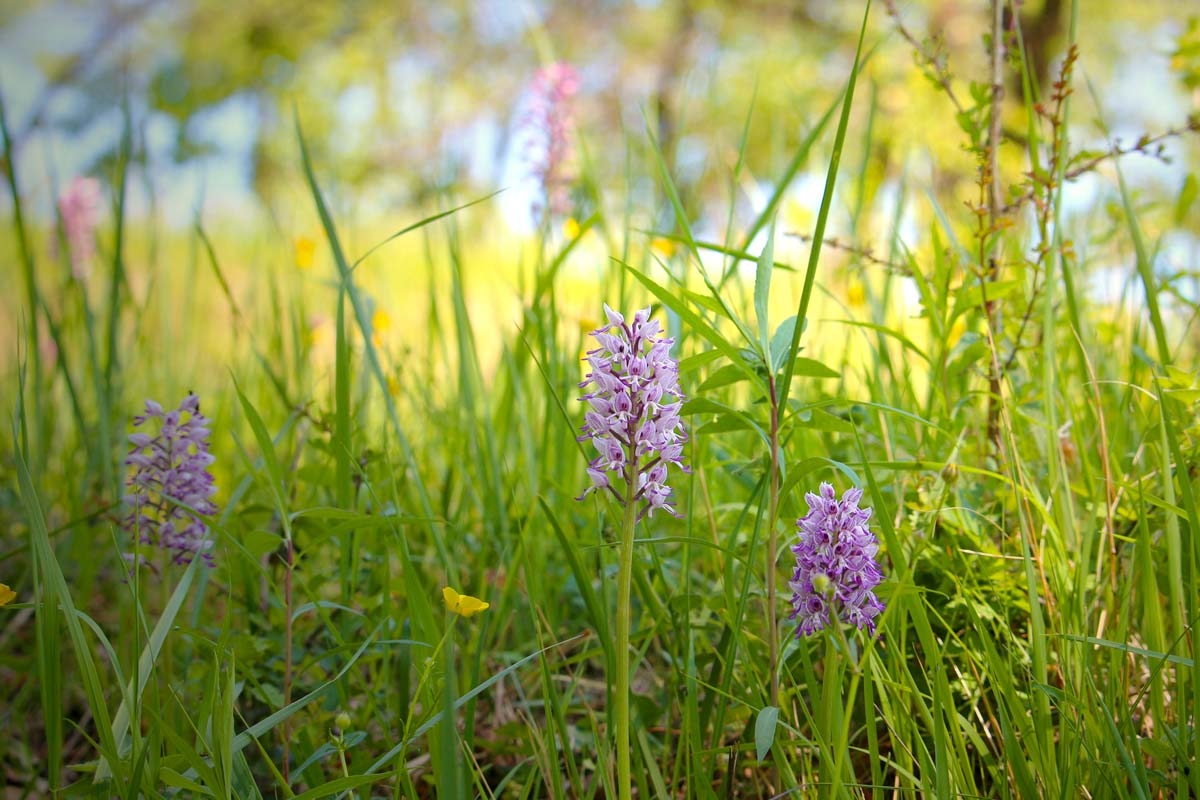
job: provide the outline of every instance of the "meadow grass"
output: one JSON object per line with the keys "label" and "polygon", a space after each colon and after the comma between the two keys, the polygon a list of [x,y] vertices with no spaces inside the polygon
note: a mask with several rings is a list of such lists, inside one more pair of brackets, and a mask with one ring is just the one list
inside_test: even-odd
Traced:
{"label": "meadow grass", "polygon": [[[888,217],[867,179],[877,98],[856,81],[875,44],[866,21],[847,83],[785,162],[761,211],[700,221],[681,196],[651,130],[630,137],[626,195],[583,172],[583,207],[569,236],[547,220],[533,244],[504,254],[474,229],[495,199],[444,192],[429,215],[377,237],[338,216],[297,114],[296,157],[320,230],[321,254],[311,272],[299,272],[276,235],[232,249],[201,222],[165,256],[148,231],[125,231],[123,199],[133,145],[127,136],[114,178],[114,223],[101,266],[85,285],[35,245],[14,160],[6,157],[20,297],[8,363],[0,573],[18,597],[0,610],[5,740],[0,757],[13,796],[192,797],[1172,797],[1200,796],[1200,682],[1193,629],[1200,616],[1194,302],[1154,266],[1164,233],[1196,217],[1185,206],[1172,223],[1140,207],[1115,161],[1109,174],[1120,215],[1102,243],[1097,220],[1064,220],[1072,102],[1104,112],[1094,95],[1038,97],[1027,72],[1014,112],[1024,128],[1012,209],[999,197],[998,115],[986,91],[960,119],[964,143],[980,162],[971,207],[952,207],[906,183]],[[578,438],[581,355],[606,303],[627,313],[650,303],[676,341],[692,473],[672,476],[679,519],[660,514],[639,522],[600,492],[579,503],[591,454]],[[191,388],[202,396],[216,458],[215,566],[171,564],[120,528],[128,420],[149,396],[171,406]],[[786,618],[794,524],[819,481],[864,488],[886,573],[878,637],[839,627],[801,639]],[[806,242],[785,235],[777,219],[787,188],[802,169],[825,174],[824,195]],[[1089,292],[1091,262],[1125,251],[1135,267],[1115,303]],[[826,238],[832,214],[843,214],[850,239],[886,230],[883,254]],[[471,617],[452,613],[441,601],[445,585],[490,604]],[[654,179],[662,215],[636,206],[634,173]],[[922,222],[918,243],[900,238],[898,220],[910,208]],[[629,769],[620,769],[613,730],[627,725]],[[121,555],[137,550],[152,566],[129,572]],[[735,193],[743,178],[744,139],[729,178]],[[903,305],[906,290],[919,297],[920,317]]]}

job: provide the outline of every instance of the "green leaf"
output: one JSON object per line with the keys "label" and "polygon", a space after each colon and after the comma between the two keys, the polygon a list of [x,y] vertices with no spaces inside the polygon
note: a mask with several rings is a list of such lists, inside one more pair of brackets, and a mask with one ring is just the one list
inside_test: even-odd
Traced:
{"label": "green leaf", "polygon": [[1172,390],[1168,390],[1164,393],[1166,396],[1187,404],[1193,403],[1200,399],[1200,389],[1176,389]]}
{"label": "green leaf", "polygon": [[718,287],[713,284],[707,274],[686,212],[656,138],[648,116],[643,113],[646,134],[658,167],[663,186],[675,212],[676,222],[682,231],[689,250],[694,257],[699,269],[699,273],[714,300],[721,308],[720,314],[730,320],[748,341],[752,341],[753,337],[734,309],[724,300]]}
{"label": "green leaf", "polygon": [[836,378],[840,377],[840,373],[816,360],[803,357],[797,357],[794,361],[793,375],[797,376],[817,378]]}
{"label": "green leaf", "polygon": [[[909,338],[900,332],[884,325],[856,320],[828,320],[849,326],[867,329],[892,338],[900,342],[903,347],[924,361],[928,364],[930,360],[928,355],[922,350]],[[771,346],[774,348],[774,341]]]}
{"label": "green leaf", "polygon": [[338,778],[304,792],[295,796],[294,800],[315,800],[319,798],[331,797],[351,789],[391,777],[395,774],[388,772],[376,774],[351,776]]}
{"label": "green leaf", "polygon": [[242,543],[246,550],[256,559],[273,552],[283,543],[283,538],[278,535],[262,530],[252,530],[243,537]]}
{"label": "green leaf", "polygon": [[235,378],[234,384],[240,403],[250,425],[260,450],[267,475],[266,483],[282,520],[286,537],[290,539],[291,533],[287,510],[286,493],[283,471],[278,458],[273,441],[260,415],[246,397]]}
{"label": "green leaf", "polygon": [[580,560],[576,548],[568,539],[553,509],[540,495],[538,502],[551,526],[567,560],[590,617],[591,622],[599,635],[599,639],[606,652],[611,648],[611,641],[608,634],[608,619],[603,605],[596,595],[591,583],[591,577]]}
{"label": "green leaf", "polygon": [[782,365],[794,333],[797,317],[793,315],[783,321],[777,328],[770,341],[769,352],[770,369],[773,374]]}
{"label": "green leaf", "polygon": [[825,467],[831,467],[843,473],[856,486],[862,485],[862,481],[852,468],[841,462],[824,457],[813,456],[805,459],[788,467],[787,476],[780,489],[780,497],[787,497],[797,484],[812,472]]}
{"label": "green leaf", "polygon": [[[118,750],[99,672],[83,631],[78,614],[65,577],[53,550],[41,503],[36,492],[28,465],[19,445],[14,447],[20,499],[25,508],[35,571],[40,575],[41,599],[39,617],[47,614],[45,607],[53,607],[62,613],[74,653],[80,680],[99,736],[98,749],[102,758],[114,765],[119,762]],[[121,775],[113,775],[122,793],[125,785]],[[23,440],[14,424],[13,437],[14,444]]]}
{"label": "green leaf", "polygon": [[685,402],[681,409],[681,415],[688,416],[696,414],[719,413],[725,412],[731,410],[729,406],[706,398],[694,398]]}
{"label": "green leaf", "polygon": [[829,106],[806,135],[797,148],[790,163],[776,184],[771,197],[760,215],[746,232],[743,242],[743,249],[746,249],[757,234],[767,223],[768,219],[772,219],[793,179],[804,164],[811,150],[837,109],[841,97],[835,97]]}
{"label": "green leaf", "polygon": [[353,666],[375,641],[379,628],[378,626],[367,638],[335,675],[318,686],[312,691],[247,728],[234,738],[230,748],[232,752],[238,752],[247,746],[252,739],[260,738],[314,700],[324,695],[327,688],[337,683]]}
{"label": "green leaf", "polygon": [[1195,376],[1191,373],[1169,364],[1165,366],[1166,376],[1173,388],[1190,388],[1195,384],[1196,380]]}
{"label": "green leaf", "polygon": [[685,297],[692,302],[716,314],[723,316],[725,315],[725,311],[720,303],[709,295],[702,294],[688,289],[683,289],[682,292]]}
{"label": "green leaf", "polygon": [[755,724],[755,743],[757,760],[763,761],[773,745],[780,711],[778,707],[767,705],[758,713]]}
{"label": "green leaf", "polygon": [[796,316],[802,324],[795,328],[782,364],[784,371],[779,384],[777,401],[780,407],[786,407],[794,371],[795,361],[800,348],[800,336],[803,332],[816,274],[835,187],[858,74],[863,65],[862,53],[871,3],[867,2],[856,48],[855,57],[845,91],[842,97],[842,105],[831,158],[828,167],[822,199],[813,234],[808,263]]}
{"label": "green leaf", "polygon": [[678,371],[680,375],[686,374],[712,362],[719,359],[722,354],[720,350],[709,350],[680,360],[678,366]]}
{"label": "green leaf", "polygon": [[746,371],[736,365],[730,364],[722,367],[711,374],[699,387],[698,392],[705,392],[743,381],[747,379]]}
{"label": "green leaf", "polygon": [[854,429],[853,425],[849,422],[819,409],[807,409],[793,415],[793,419],[799,426],[839,433],[851,433]]}
{"label": "green leaf", "polygon": [[727,432],[739,430],[751,430],[754,426],[743,415],[736,413],[728,413],[719,417],[714,421],[707,424],[698,429],[697,434],[705,434]]}
{"label": "green leaf", "polygon": [[1197,197],[1198,191],[1198,182],[1195,174],[1189,174],[1185,179],[1177,200],[1175,211],[1175,225],[1182,225]]}
{"label": "green leaf", "polygon": [[290,618],[293,623],[303,615],[318,608],[335,610],[347,612],[353,615],[361,617],[365,615],[360,611],[351,607],[331,601],[321,600],[308,602],[296,608],[292,613]]}
{"label": "green leaf", "polygon": [[[190,564],[181,577],[143,649],[138,663],[136,697],[140,697],[152,673],[167,636],[174,627],[174,622],[187,596],[200,563],[198,559]],[[132,678],[130,679],[125,695],[113,719],[112,732],[114,741],[124,747],[125,737],[129,727],[131,710],[127,701],[135,696]],[[96,774],[97,780],[101,780],[111,775],[111,768],[103,757],[99,763]]]}
{"label": "green leaf", "polygon": [[746,372],[759,390],[763,391],[763,383],[745,361],[738,349],[729,342],[684,302],[647,276],[627,264],[618,261],[657,298],[665,305],[673,311],[698,334],[711,343],[733,363]]}
{"label": "green leaf", "polygon": [[1066,634],[1061,634],[1062,639],[1109,648],[1155,660],[1173,663],[1188,667],[1194,666],[1195,660],[1178,655],[1163,653],[1148,649],[1092,636],[1082,636]]}
{"label": "green leaf", "polygon": [[[454,709],[459,708],[514,671],[549,651],[576,642],[587,634],[578,635],[556,642],[530,654],[496,673],[456,699]],[[423,723],[406,739],[398,743],[381,756],[363,774],[376,774],[382,767],[390,762],[416,739],[422,736],[440,721],[444,712],[439,711]]]}
{"label": "green leaf", "polygon": [[[978,283],[974,283],[961,288],[957,294],[954,309],[951,316],[951,322],[962,314],[980,306],[984,304],[984,287]],[[986,286],[986,300],[990,303],[1010,295],[1020,287],[1020,282],[1016,280],[1005,280],[1003,281],[989,282]]]}
{"label": "green leaf", "polygon": [[158,775],[161,781],[168,786],[181,789],[184,789],[193,794],[209,797],[213,796],[212,791],[205,787],[187,778],[175,770],[165,766],[160,768]]}
{"label": "green leaf", "polygon": [[[372,340],[370,322],[365,303],[353,280],[353,270],[371,251],[355,262],[354,266],[349,265],[342,249],[330,211],[318,184],[297,111],[294,115],[294,125],[300,149],[302,166],[316,209],[337,266],[340,279],[350,303],[361,334],[368,364],[382,394],[386,410],[409,469],[408,473],[420,501],[422,517],[434,518],[433,508],[414,452],[401,424],[395,402],[388,390],[387,378],[384,373],[379,354]],[[396,237],[420,228],[457,211],[464,206],[426,218],[408,226],[382,242],[376,248]],[[448,569],[449,557],[441,536],[430,526],[435,546],[444,568]],[[425,602],[417,599],[418,604]]]}
{"label": "green leaf", "polygon": [[[433,222],[450,216],[470,207],[488,201],[498,195],[505,190],[501,189],[492,193],[444,211],[439,212],[409,225],[393,233],[367,250],[364,254],[349,265],[349,269],[353,270],[379,249],[390,242],[408,233],[421,228]],[[307,170],[307,151],[306,154],[306,166]],[[336,256],[341,258],[344,262],[344,257]]]}
{"label": "green leaf", "polygon": [[770,344],[768,333],[769,292],[774,260],[775,219],[773,216],[768,232],[768,237],[757,263],[754,291],[754,304],[759,328],[760,342],[764,353],[769,352]]}

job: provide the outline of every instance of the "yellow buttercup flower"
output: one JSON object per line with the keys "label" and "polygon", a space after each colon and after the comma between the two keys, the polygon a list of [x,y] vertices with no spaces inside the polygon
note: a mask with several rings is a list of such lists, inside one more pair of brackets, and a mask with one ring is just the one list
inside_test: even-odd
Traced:
{"label": "yellow buttercup flower", "polygon": [[312,238],[302,236],[295,239],[295,262],[297,267],[302,270],[307,270],[312,268],[314,261],[316,243]]}
{"label": "yellow buttercup flower", "polygon": [[865,287],[861,280],[856,279],[852,279],[847,288],[847,302],[852,307],[862,307],[866,302],[866,294]]}
{"label": "yellow buttercup flower", "polygon": [[460,594],[451,587],[447,586],[443,588],[443,597],[447,609],[460,616],[468,618],[489,608],[490,604],[472,596]]}
{"label": "yellow buttercup flower", "polygon": [[6,605],[16,598],[16,593],[8,586],[6,584],[0,583],[0,606]]}
{"label": "yellow buttercup flower", "polygon": [[676,248],[676,244],[673,240],[663,237],[656,237],[651,240],[650,245],[652,250],[656,252],[665,258],[670,258],[675,252]]}
{"label": "yellow buttercup flower", "polygon": [[577,219],[570,217],[564,221],[562,228],[563,234],[567,239],[576,239],[580,234],[581,229]]}
{"label": "yellow buttercup flower", "polygon": [[401,385],[398,379],[395,375],[387,375],[387,388],[390,395],[394,397],[399,395],[401,390]]}
{"label": "yellow buttercup flower", "polygon": [[372,316],[372,341],[376,348],[382,347],[382,334],[388,330],[391,326],[391,320],[389,315],[383,309],[377,309]]}

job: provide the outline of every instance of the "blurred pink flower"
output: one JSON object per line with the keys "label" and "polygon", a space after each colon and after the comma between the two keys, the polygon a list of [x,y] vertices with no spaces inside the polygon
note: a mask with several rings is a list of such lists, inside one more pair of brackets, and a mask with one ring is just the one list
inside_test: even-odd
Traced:
{"label": "blurred pink flower", "polygon": [[38,346],[39,354],[43,362],[47,364],[56,364],[59,353],[57,343],[52,335],[48,325],[43,317],[39,317],[38,322]]}
{"label": "blurred pink flower", "polygon": [[95,230],[99,221],[100,206],[102,197],[100,183],[95,178],[76,176],[59,195],[58,203],[68,246],[73,275],[80,281],[87,277],[91,261],[95,253]]}
{"label": "blurred pink flower", "polygon": [[537,69],[530,83],[530,102],[524,125],[534,134],[528,144],[527,156],[531,173],[539,182],[543,192],[544,200],[535,201],[533,212],[535,217],[540,217],[544,210],[557,214],[565,214],[569,209],[569,188],[573,178],[567,172],[567,163],[572,155],[572,136],[575,123],[572,102],[579,89],[579,77],[574,67],[566,62],[559,62]]}

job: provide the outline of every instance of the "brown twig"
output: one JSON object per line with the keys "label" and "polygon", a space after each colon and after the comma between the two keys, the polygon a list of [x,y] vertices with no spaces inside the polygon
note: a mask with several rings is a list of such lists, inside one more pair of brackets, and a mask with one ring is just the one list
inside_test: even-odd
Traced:
{"label": "brown twig", "polygon": [[[1015,361],[1042,288],[1040,284],[1045,273],[1045,262],[1052,250],[1051,225],[1055,210],[1053,195],[1058,188],[1053,179],[1041,182],[1035,180],[1034,173],[1030,173],[1031,197],[1035,203],[1040,243],[1037,248],[1037,257],[1034,263],[1034,281],[1032,290],[1009,354],[1003,365],[1002,373],[1007,372]],[[1040,103],[1034,106],[1037,113],[1049,121],[1051,128],[1049,158],[1045,173],[1052,176],[1060,174],[1066,148],[1066,103],[1072,92],[1070,86],[1074,65],[1078,58],[1078,47],[1072,46],[1061,64],[1051,97],[1053,110],[1048,112]],[[1069,248],[1060,241],[1061,255],[1065,260]],[[1037,194],[1039,186],[1044,187],[1045,197],[1039,198]],[[1031,159],[1037,164],[1036,154],[1031,152]]]}
{"label": "brown twig", "polygon": [[[1074,180],[1093,171],[1106,161],[1117,159],[1127,155],[1140,154],[1167,161],[1163,146],[1164,141],[1190,133],[1200,133],[1200,115],[1192,115],[1184,125],[1169,128],[1157,134],[1143,134],[1134,145],[1123,147],[1119,141],[1106,151],[1089,157],[1075,166],[1065,170],[1063,176],[1066,181]],[[1037,175],[1029,174],[1031,187],[1004,207],[1004,213],[1011,213],[1034,199],[1038,185],[1045,185],[1053,179],[1048,175]]]}
{"label": "brown twig", "polygon": [[1003,210],[998,163],[998,152],[1001,139],[1001,124],[1004,94],[1003,67],[1004,51],[1003,0],[992,0],[993,15],[991,37],[991,92],[986,165],[986,187],[988,227],[980,242],[980,267],[983,273],[981,286],[990,335],[989,339],[992,361],[989,373],[989,387],[987,405],[987,440],[998,457],[1000,448],[999,413],[1002,373],[999,355],[993,336],[999,336],[1003,323],[999,302],[987,297],[987,284],[998,282],[1000,275],[1000,263],[995,254],[995,237]]}
{"label": "brown twig", "polygon": [[939,84],[959,114],[963,114],[965,109],[953,89],[951,83],[951,75],[944,60],[938,58],[936,54],[931,52],[921,43],[913,35],[904,25],[895,4],[894,0],[883,0],[885,6],[889,15],[893,20],[900,35],[909,43],[927,75]]}
{"label": "brown twig", "polygon": [[[882,267],[898,275],[911,276],[911,270],[906,266],[875,256],[872,247],[842,241],[833,237],[827,237],[822,240],[823,246],[845,252],[874,265]],[[814,238],[810,235],[798,232],[784,232],[785,236],[797,239],[810,245]]]}

